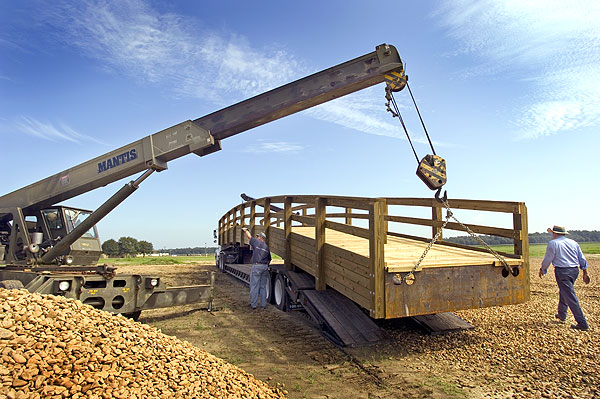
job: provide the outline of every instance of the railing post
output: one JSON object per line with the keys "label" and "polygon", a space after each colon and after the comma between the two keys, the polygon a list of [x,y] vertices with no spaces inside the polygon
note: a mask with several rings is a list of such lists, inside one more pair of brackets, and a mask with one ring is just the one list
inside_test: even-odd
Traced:
{"label": "railing post", "polygon": [[352,225],[352,209],[347,207],[345,209],[345,224],[350,225]]}
{"label": "railing post", "polygon": [[231,236],[231,210],[230,210],[227,215],[227,244],[232,243]]}
{"label": "railing post", "polygon": [[526,291],[528,297],[529,293],[529,281],[530,277],[529,270],[529,250],[527,209],[525,203],[521,202],[518,206],[518,213],[513,213],[513,229],[519,232],[519,237],[514,237],[514,253],[523,257],[523,269],[521,272],[526,280],[527,289]]}
{"label": "railing post", "polygon": [[244,232],[241,229],[242,228],[245,226],[245,204],[241,204],[240,207],[240,243],[242,245],[244,244],[245,236]]}
{"label": "railing post", "polygon": [[371,287],[372,303],[371,316],[378,318],[385,317],[385,266],[384,247],[386,240],[385,217],[386,201],[383,199],[375,199],[370,206],[369,215],[369,228],[370,232],[369,245],[369,252],[371,264]]}
{"label": "railing post", "polygon": [[[302,209],[302,216],[306,216],[307,214],[307,208],[305,207],[303,208]],[[306,226],[306,225],[303,221],[301,224],[302,227]]]}
{"label": "railing post", "polygon": [[255,226],[256,220],[255,222],[256,216],[256,210],[255,212],[256,206],[256,201],[251,201],[250,208],[250,232],[252,237],[254,237],[256,233],[255,230]]}
{"label": "railing post", "polygon": [[315,201],[315,256],[316,262],[315,285],[316,290],[326,290],[325,265],[325,260],[324,247],[326,236],[325,237],[326,201],[324,198],[317,197]]}
{"label": "railing post", "polygon": [[264,211],[264,232],[267,237],[267,245],[269,245],[270,241],[270,228],[271,222],[270,209],[270,205],[271,201],[270,198],[265,198]]}
{"label": "railing post", "polygon": [[237,216],[238,210],[236,206],[233,210],[233,217],[232,221],[233,225],[232,231],[233,237],[233,243],[238,242],[238,237],[237,232],[238,234],[237,223]]}
{"label": "railing post", "polygon": [[291,260],[291,243],[292,221],[292,213],[291,209],[292,201],[292,197],[288,197],[286,196],[284,200],[284,213],[283,211],[284,222],[285,251],[284,266],[286,270],[292,270],[293,268]]}
{"label": "railing post", "polygon": [[218,224],[218,236],[217,234],[218,245],[223,245],[222,236],[222,230],[223,218],[220,218]]}

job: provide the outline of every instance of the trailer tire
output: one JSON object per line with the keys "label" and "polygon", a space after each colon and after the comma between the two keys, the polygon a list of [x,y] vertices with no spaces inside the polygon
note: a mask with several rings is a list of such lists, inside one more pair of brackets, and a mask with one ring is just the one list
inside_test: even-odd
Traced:
{"label": "trailer tire", "polygon": [[267,278],[266,293],[267,291],[267,304],[273,304],[274,302],[273,288],[274,284],[274,274],[270,271],[268,271]]}
{"label": "trailer tire", "polygon": [[222,272],[224,272],[225,264],[225,257],[223,253],[221,253],[218,258],[219,259],[218,264],[218,269]]}
{"label": "trailer tire", "polygon": [[11,290],[12,289],[23,289],[25,288],[23,284],[20,280],[4,280],[0,281],[0,288],[3,288]]}
{"label": "trailer tire", "polygon": [[288,310],[288,306],[289,298],[286,290],[285,277],[281,274],[278,273],[273,285],[273,291],[274,303],[277,308],[285,312]]}

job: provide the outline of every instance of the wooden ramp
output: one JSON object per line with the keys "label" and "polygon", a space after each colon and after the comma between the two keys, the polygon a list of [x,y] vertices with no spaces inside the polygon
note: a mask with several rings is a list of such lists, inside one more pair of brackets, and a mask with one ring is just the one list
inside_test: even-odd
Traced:
{"label": "wooden ramp", "polygon": [[342,346],[361,346],[376,343],[386,338],[385,332],[378,327],[356,304],[343,295],[331,289],[322,291],[308,290],[302,291],[303,297],[302,303],[305,309],[319,325],[326,336],[336,344]]}

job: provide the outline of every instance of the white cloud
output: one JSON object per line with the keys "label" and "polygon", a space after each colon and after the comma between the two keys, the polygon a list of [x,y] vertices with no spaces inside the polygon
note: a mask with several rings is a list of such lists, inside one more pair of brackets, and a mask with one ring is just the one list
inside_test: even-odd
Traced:
{"label": "white cloud", "polygon": [[105,144],[100,141],[88,136],[79,133],[64,123],[60,123],[56,126],[49,122],[42,122],[33,118],[21,116],[16,119],[14,125],[17,130],[27,135],[51,141],[61,141],[63,140],[75,143],[80,143],[83,141],[91,142],[99,144]]}
{"label": "white cloud", "polygon": [[517,138],[535,138],[600,124],[600,22],[600,2],[593,0],[575,0],[567,3],[555,0],[522,1],[518,0],[455,0],[441,5],[434,15],[448,31],[461,45],[454,55],[472,54],[480,58],[481,63],[466,71],[466,76],[476,75],[489,77],[500,76],[504,79],[519,81],[531,88],[520,100],[513,123],[517,126]]}
{"label": "white cloud", "polygon": [[[226,36],[210,31],[199,31],[198,22],[177,14],[160,13],[142,0],[124,0],[117,2],[106,2],[85,0],[78,2],[57,2],[40,14],[45,23],[52,24],[57,31],[56,38],[68,46],[73,46],[88,56],[101,62],[105,67],[147,83],[168,87],[176,96],[189,96],[211,101],[221,106],[228,105],[292,81],[313,72],[299,60],[281,48],[262,49],[253,47],[245,38],[234,35]],[[378,87],[377,95],[372,91],[356,94],[350,99],[345,98],[314,108],[309,114],[315,118],[327,121],[366,133],[404,138],[404,133],[384,110],[383,88]],[[373,111],[375,106],[382,111],[378,115]]]}
{"label": "white cloud", "polygon": [[295,153],[304,150],[307,146],[303,146],[296,143],[287,142],[283,141],[277,142],[268,142],[260,140],[257,144],[253,145],[247,147],[243,152],[256,153],[272,153],[291,152]]}

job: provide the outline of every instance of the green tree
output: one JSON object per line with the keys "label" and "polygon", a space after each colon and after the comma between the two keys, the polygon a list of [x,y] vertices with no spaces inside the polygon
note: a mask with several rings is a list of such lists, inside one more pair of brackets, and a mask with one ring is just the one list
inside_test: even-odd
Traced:
{"label": "green tree", "polygon": [[137,249],[138,253],[142,253],[144,256],[153,252],[153,244],[147,241],[143,240],[138,242],[138,244]]}
{"label": "green tree", "polygon": [[119,244],[113,239],[109,239],[102,244],[102,249],[103,253],[107,255],[107,256],[114,257],[119,255],[119,248],[120,250]]}
{"label": "green tree", "polygon": [[129,237],[121,237],[118,242],[119,248],[119,255],[124,256],[135,256],[138,252],[137,248],[138,246],[138,242],[135,238]]}

